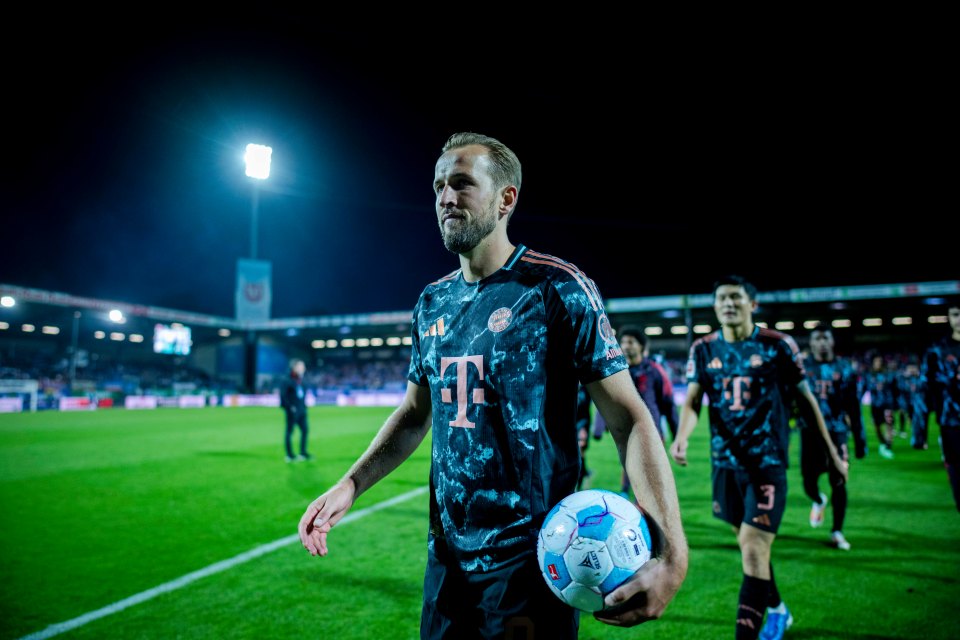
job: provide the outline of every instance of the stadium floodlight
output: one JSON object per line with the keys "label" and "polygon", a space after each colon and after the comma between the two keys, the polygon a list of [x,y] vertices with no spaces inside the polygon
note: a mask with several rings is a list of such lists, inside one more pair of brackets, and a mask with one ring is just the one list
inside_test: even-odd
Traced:
{"label": "stadium floodlight", "polygon": [[9,308],[15,306],[16,302],[12,296],[2,296],[0,299],[0,306]]}
{"label": "stadium floodlight", "polygon": [[244,157],[246,168],[246,176],[254,178],[251,205],[251,221],[250,258],[255,260],[257,256],[257,235],[259,200],[258,181],[267,179],[270,173],[272,150],[269,146],[251,143],[247,145]]}
{"label": "stadium floodlight", "polygon": [[110,320],[116,323],[124,323],[124,318],[123,313],[118,309],[114,309],[109,311],[108,316]]}
{"label": "stadium floodlight", "polygon": [[246,152],[244,156],[244,160],[246,165],[246,175],[253,178],[264,180],[268,178],[270,174],[272,151],[271,147],[263,145],[250,143],[246,147]]}

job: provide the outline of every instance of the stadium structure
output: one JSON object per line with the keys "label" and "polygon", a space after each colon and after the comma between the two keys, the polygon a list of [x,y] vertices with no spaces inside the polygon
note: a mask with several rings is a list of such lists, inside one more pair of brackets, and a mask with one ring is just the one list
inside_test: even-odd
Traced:
{"label": "stadium structure", "polygon": [[[0,283],[0,396],[7,396],[6,410],[65,407],[78,402],[83,406],[135,406],[139,396],[159,398],[161,403],[183,396],[194,398],[230,398],[261,397],[250,403],[268,403],[291,358],[304,358],[313,377],[316,401],[344,402],[343,392],[376,392],[382,402],[392,403],[405,386],[405,366],[409,356],[411,310],[248,321],[128,302],[99,299]],[[918,358],[925,347],[947,330],[946,298],[960,294],[960,280],[795,289],[760,293],[756,321],[794,336],[802,346],[809,329],[819,322],[833,326],[840,352],[848,355],[882,353],[906,359]],[[665,361],[682,364],[693,340],[717,328],[711,294],[682,294],[670,296],[607,299],[606,308],[614,329],[628,324],[640,326],[651,338],[651,353]]]}

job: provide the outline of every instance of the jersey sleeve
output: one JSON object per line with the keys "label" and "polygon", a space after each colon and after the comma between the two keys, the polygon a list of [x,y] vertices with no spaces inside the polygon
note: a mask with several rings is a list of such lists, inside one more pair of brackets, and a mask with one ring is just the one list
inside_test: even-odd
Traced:
{"label": "jersey sleeve", "polygon": [[585,384],[601,379],[628,368],[627,363],[620,349],[603,305],[603,301],[594,283],[582,273],[578,273],[576,277],[557,281],[553,287],[563,311],[560,317],[570,331],[573,339],[573,355],[575,367],[581,383]]}

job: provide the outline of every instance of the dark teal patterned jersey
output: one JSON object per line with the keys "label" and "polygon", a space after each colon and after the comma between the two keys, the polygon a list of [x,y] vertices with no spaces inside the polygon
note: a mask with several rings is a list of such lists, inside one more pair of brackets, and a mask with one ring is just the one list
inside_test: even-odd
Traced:
{"label": "dark teal patterned jersey", "polygon": [[579,474],[580,456],[576,429],[578,385],[593,382],[628,368],[617,344],[596,285],[574,265],[551,256],[534,252],[521,245],[515,250],[503,268],[476,283],[466,282],[459,270],[425,287],[414,310],[412,354],[408,380],[430,388],[432,406],[431,535],[442,537],[465,571],[489,571],[535,551],[535,539],[542,520],[551,507],[575,490]]}
{"label": "dark teal patterned jersey", "polygon": [[960,427],[960,342],[948,336],[935,342],[926,352],[921,367],[921,386],[925,392],[927,400],[926,408],[936,412],[938,423],[941,427]]}
{"label": "dark teal patterned jersey", "polygon": [[[810,356],[803,362],[811,391],[817,400],[826,425],[829,431],[840,434],[849,434],[853,429],[856,433],[861,427],[860,405],[857,388],[858,374],[848,360],[841,358],[819,361]],[[801,416],[797,423],[804,429],[808,426]],[[808,425],[814,429],[817,425]]]}
{"label": "dark teal patterned jersey", "polygon": [[699,384],[708,398],[711,435],[711,462],[717,468],[750,470],[778,466],[786,467],[789,438],[789,404],[794,396],[794,389],[804,378],[804,369],[796,342],[786,334],[756,326],[750,337],[738,342],[726,342],[720,330],[696,340],[691,347],[687,368],[687,382]]}
{"label": "dark teal patterned jersey", "polygon": [[865,391],[870,392],[871,407],[878,409],[897,409],[896,392],[897,383],[895,372],[884,369],[880,371],[869,370],[863,375]]}

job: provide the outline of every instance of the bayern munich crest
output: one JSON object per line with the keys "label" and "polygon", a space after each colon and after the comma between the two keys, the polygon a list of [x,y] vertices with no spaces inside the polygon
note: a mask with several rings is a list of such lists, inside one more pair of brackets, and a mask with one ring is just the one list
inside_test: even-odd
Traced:
{"label": "bayern munich crest", "polygon": [[600,317],[598,329],[600,335],[603,340],[608,343],[616,343],[615,333],[607,316],[604,314]]}
{"label": "bayern munich crest", "polygon": [[487,326],[490,331],[496,333],[502,332],[504,330],[509,326],[512,320],[512,312],[509,308],[503,307],[496,310],[489,316]]}

